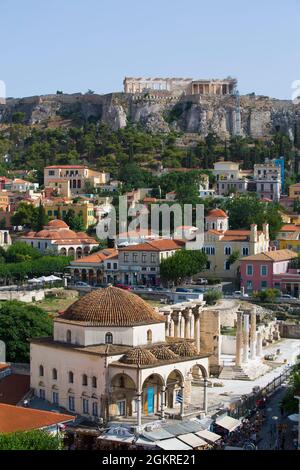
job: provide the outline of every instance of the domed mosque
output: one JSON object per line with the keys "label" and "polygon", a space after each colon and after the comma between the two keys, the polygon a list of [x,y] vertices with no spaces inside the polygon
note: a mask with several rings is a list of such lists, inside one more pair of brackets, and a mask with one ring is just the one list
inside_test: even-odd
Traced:
{"label": "domed mosque", "polygon": [[35,339],[31,340],[31,386],[37,396],[77,414],[93,419],[103,418],[105,422],[125,419],[141,426],[143,418],[163,419],[167,416],[183,415],[190,401],[191,379],[195,371],[206,380],[208,376],[208,355],[201,354],[197,348],[194,339],[170,336],[170,330],[165,317],[137,295],[116,287],[110,287],[94,290],[76,301],[55,319],[53,337]]}

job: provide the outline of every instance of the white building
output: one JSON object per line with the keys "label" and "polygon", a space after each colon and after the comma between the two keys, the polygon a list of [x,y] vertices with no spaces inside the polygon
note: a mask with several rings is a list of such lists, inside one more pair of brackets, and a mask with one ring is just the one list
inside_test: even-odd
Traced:
{"label": "white building", "polygon": [[[113,287],[100,290],[95,290],[76,301],[62,314],[54,319],[54,337],[31,340],[31,386],[37,396],[48,401],[59,405],[68,410],[90,418],[102,417],[106,420],[129,418],[141,425],[143,415],[164,418],[167,412],[178,414],[182,417],[190,399],[191,381],[193,374],[203,375],[205,384],[204,410],[207,406],[208,354],[200,354],[200,326],[199,315],[204,302],[189,307],[184,317],[180,312],[174,321],[169,319],[170,315],[163,315],[157,312],[141,298],[127,291]],[[179,337],[178,320],[181,324],[180,331],[184,337]]]}

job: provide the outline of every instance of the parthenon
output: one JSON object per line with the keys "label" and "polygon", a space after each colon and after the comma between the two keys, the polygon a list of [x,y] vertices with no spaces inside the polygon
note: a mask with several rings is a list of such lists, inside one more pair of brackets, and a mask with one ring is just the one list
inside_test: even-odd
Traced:
{"label": "parthenon", "polygon": [[195,80],[191,78],[162,78],[158,77],[154,78],[137,77],[125,77],[124,81],[123,81],[125,93],[143,93],[149,91],[162,91],[169,92],[176,95],[198,95],[196,94],[205,95],[225,95],[232,94],[237,84],[237,80],[230,77],[223,79],[199,79]]}

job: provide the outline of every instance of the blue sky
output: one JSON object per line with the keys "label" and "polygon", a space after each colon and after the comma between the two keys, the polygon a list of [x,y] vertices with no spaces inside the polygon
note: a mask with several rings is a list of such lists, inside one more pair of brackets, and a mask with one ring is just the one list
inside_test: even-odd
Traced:
{"label": "blue sky", "polygon": [[20,97],[55,92],[59,89],[71,93],[91,89],[98,93],[121,91],[123,76],[172,76],[202,78],[221,78],[230,75],[238,78],[240,93],[249,93],[254,91],[258,94],[290,99],[292,81],[300,79],[299,55],[300,47],[299,27],[300,13],[300,0],[254,0],[247,2],[240,0],[215,1],[189,0],[45,0],[0,0],[0,36],[1,44],[0,67],[0,79],[5,81],[8,96]]}

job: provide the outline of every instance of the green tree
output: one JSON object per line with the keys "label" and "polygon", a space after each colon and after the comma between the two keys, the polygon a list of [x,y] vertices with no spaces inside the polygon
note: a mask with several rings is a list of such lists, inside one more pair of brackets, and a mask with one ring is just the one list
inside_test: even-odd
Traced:
{"label": "green tree", "polygon": [[228,261],[230,265],[232,265],[237,261],[239,260],[240,256],[240,252],[238,250],[234,250],[232,254],[229,256]]}
{"label": "green tree", "polygon": [[24,450],[28,451],[37,450],[63,450],[63,441],[61,436],[54,435],[44,430],[33,430],[31,431],[20,432],[10,433],[4,433],[0,434],[0,450]]}
{"label": "green tree", "polygon": [[52,332],[53,323],[46,312],[39,308],[30,304],[26,304],[18,301],[8,301],[4,302],[0,302],[0,339],[6,343],[7,360],[12,362],[29,363],[29,339],[44,336],[50,336]]}
{"label": "green tree", "polygon": [[49,217],[48,217],[42,204],[40,203],[38,208],[36,208],[35,207],[33,220],[32,227],[35,231],[39,231],[43,229],[43,227],[47,225],[49,221]]}
{"label": "green tree", "polygon": [[33,205],[24,203],[20,203],[17,210],[11,218],[11,221],[12,225],[19,226],[23,226],[32,227],[35,215],[35,211]]}
{"label": "green tree", "polygon": [[160,273],[163,280],[167,282],[171,282],[176,285],[183,281],[187,278],[192,276],[202,271],[206,267],[207,261],[207,256],[202,251],[190,250],[178,250],[175,254],[168,258],[162,260],[160,264]]}
{"label": "green tree", "polygon": [[7,263],[16,263],[24,261],[27,261],[39,258],[41,256],[38,250],[36,249],[24,242],[17,241],[8,248],[5,255]]}

